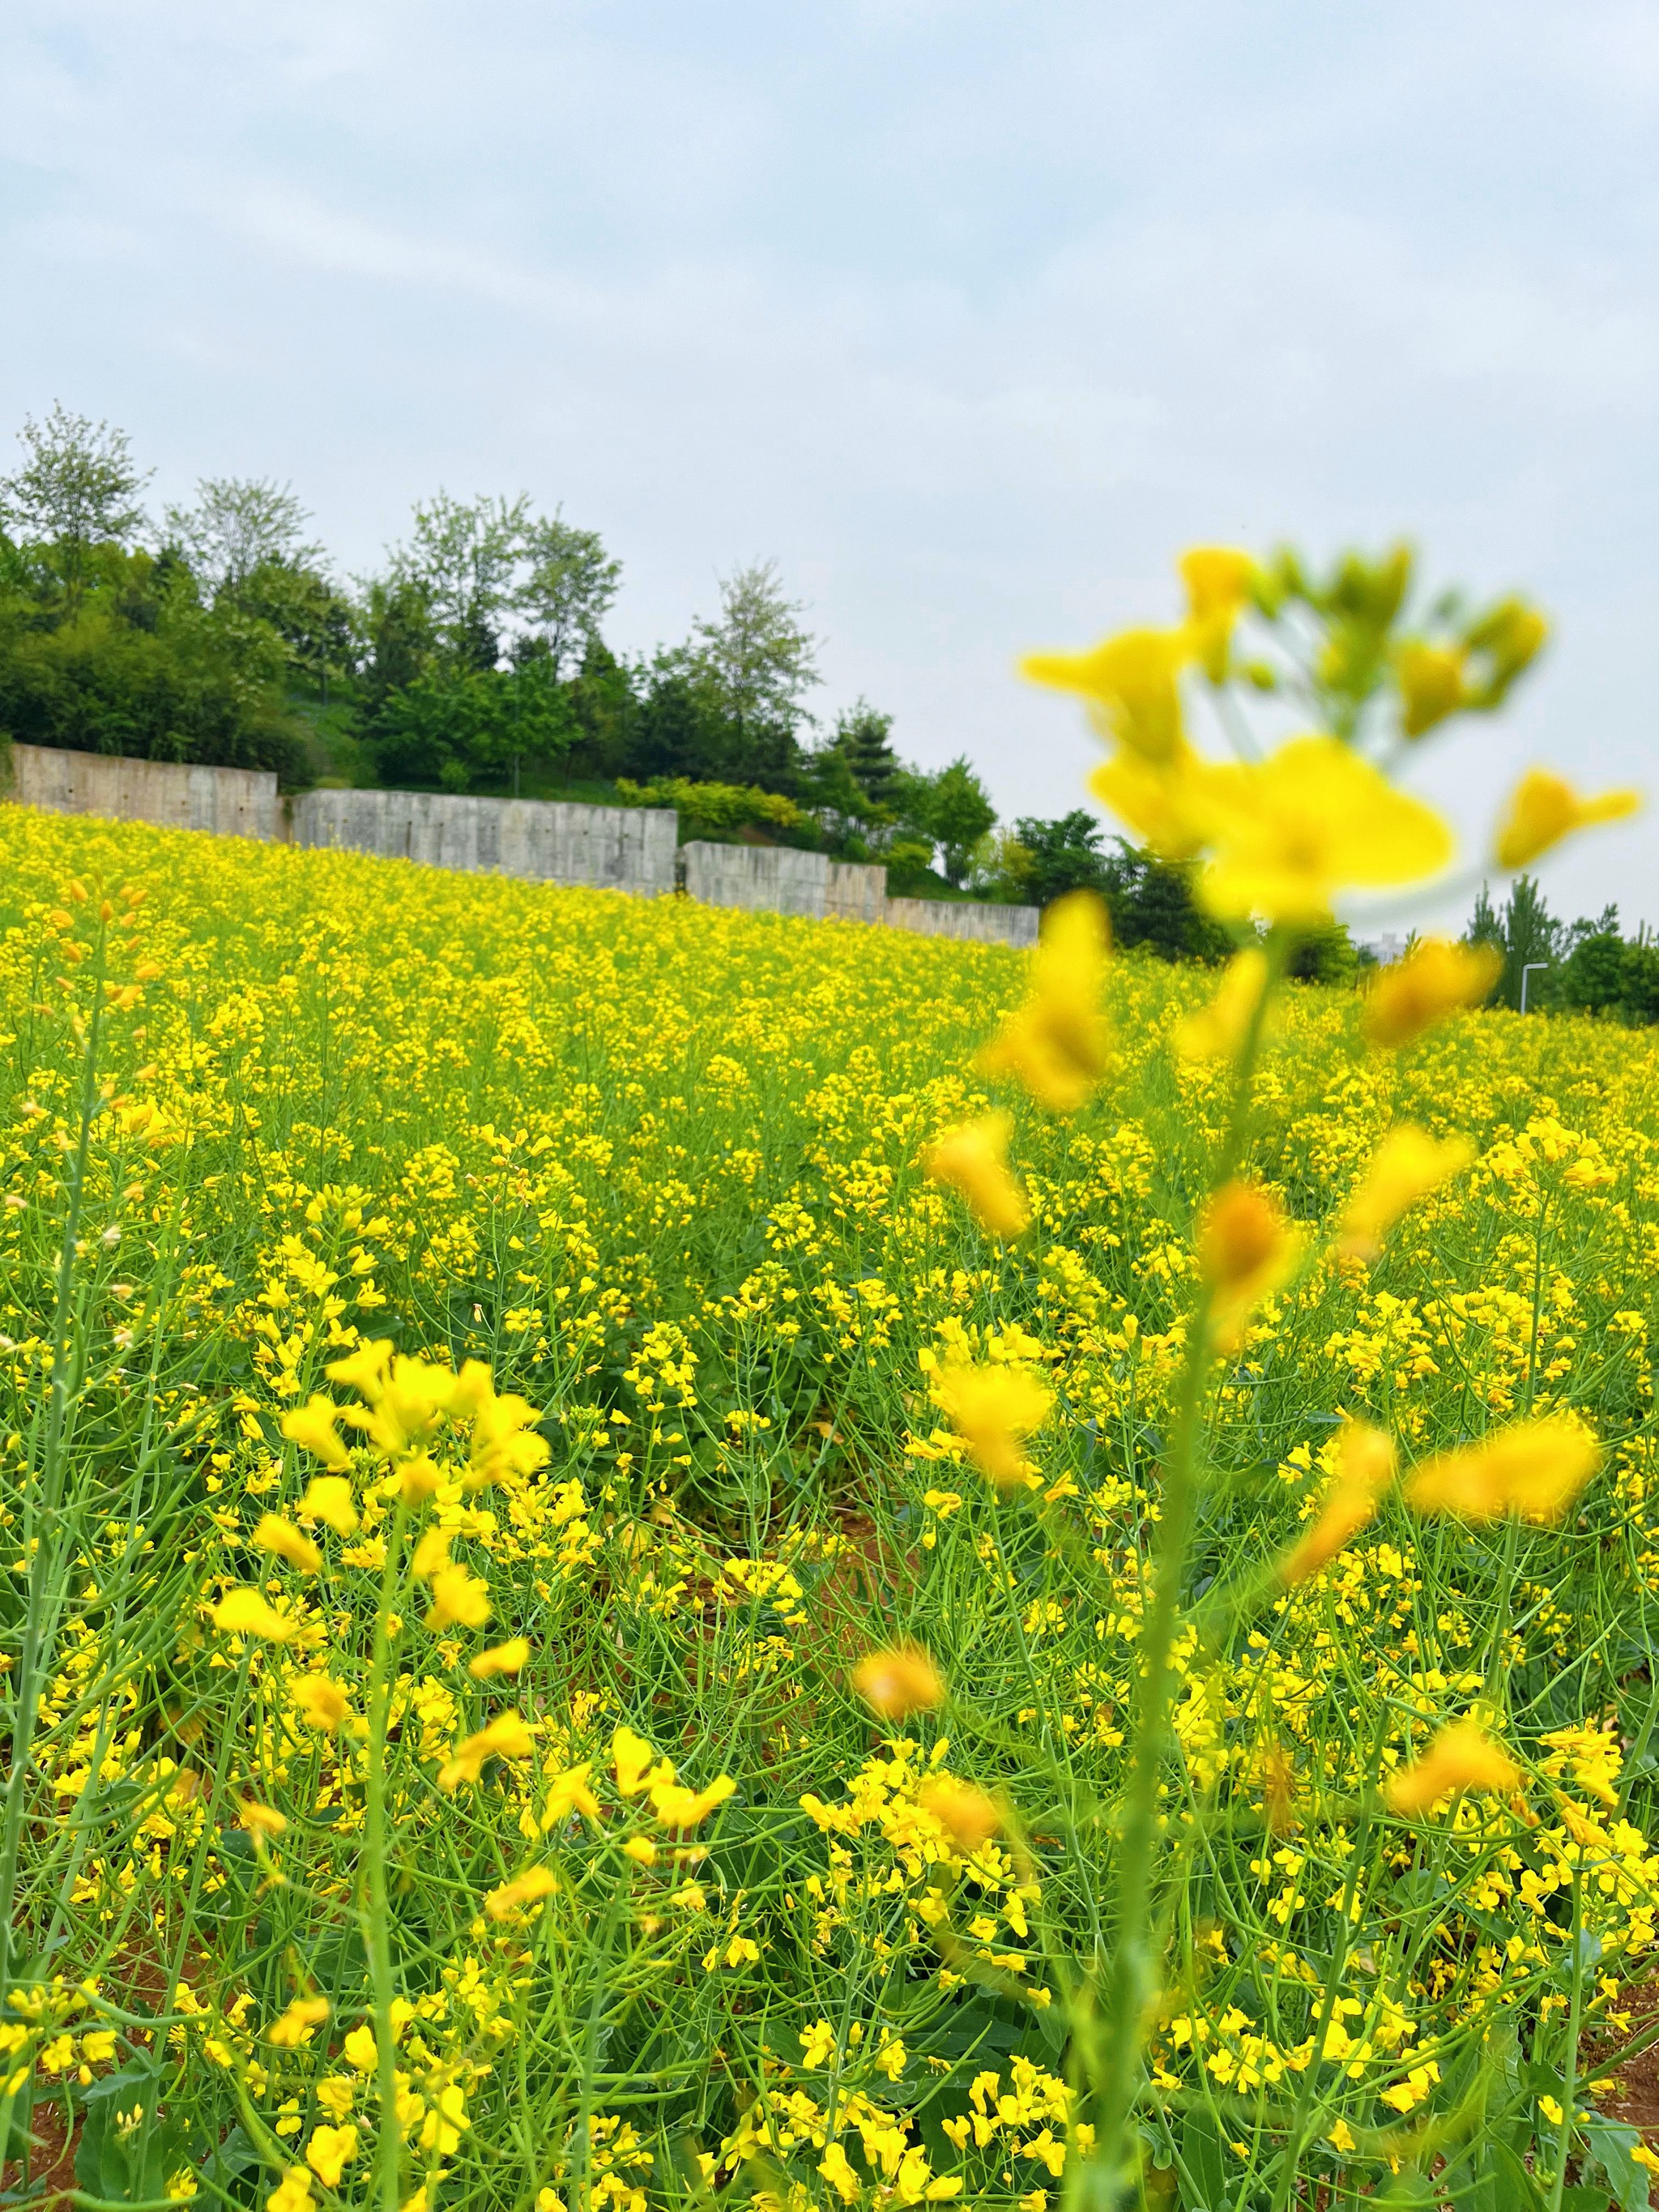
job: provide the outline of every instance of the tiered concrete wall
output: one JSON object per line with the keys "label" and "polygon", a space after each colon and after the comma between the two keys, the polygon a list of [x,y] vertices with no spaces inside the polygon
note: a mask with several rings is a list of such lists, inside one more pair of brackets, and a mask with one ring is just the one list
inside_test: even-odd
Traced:
{"label": "tiered concrete wall", "polygon": [[313,791],[292,802],[292,838],[298,845],[351,849],[470,872],[493,872],[532,880],[597,885],[651,896],[674,890],[678,817],[672,810],[593,807],[573,804],[371,789]]}
{"label": "tiered concrete wall", "polygon": [[11,787],[3,795],[46,811],[101,817],[271,841],[285,835],[275,773],[131,758],[19,744],[11,748]]}
{"label": "tiered concrete wall", "polygon": [[890,898],[885,893],[885,869],[878,866],[831,862],[822,854],[785,848],[762,848],[695,841],[681,848],[686,892],[704,903],[801,915],[833,916],[969,940],[1032,945],[1037,942],[1039,910],[1030,907]]}
{"label": "tiered concrete wall", "polygon": [[1038,942],[1040,910],[1035,907],[987,902],[955,902],[939,900],[888,898],[884,917],[889,926],[964,940],[1006,943],[1020,946],[1033,946]]}
{"label": "tiered concrete wall", "polygon": [[966,939],[1030,945],[1037,942],[1038,910],[1033,908],[889,898],[881,866],[840,862],[796,848],[692,842],[677,852],[678,817],[673,810],[595,807],[572,804],[372,789],[312,791],[284,804],[272,773],[171,763],[18,744],[13,747],[11,786],[5,796],[48,811],[100,816],[319,848],[349,849],[456,870],[659,896],[673,891],[679,864],[689,896],[712,905],[854,921]]}

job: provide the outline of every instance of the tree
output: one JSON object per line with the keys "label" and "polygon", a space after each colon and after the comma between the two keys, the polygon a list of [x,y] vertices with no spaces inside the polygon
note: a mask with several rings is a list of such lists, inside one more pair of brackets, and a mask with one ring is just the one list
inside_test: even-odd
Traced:
{"label": "tree", "polygon": [[917,826],[941,848],[943,872],[948,883],[957,889],[963,885],[974,862],[975,847],[995,823],[995,810],[981,782],[963,756],[931,776],[915,779],[916,787],[908,809]]}
{"label": "tree", "polygon": [[894,717],[876,709],[860,696],[852,708],[838,714],[830,749],[842,759],[865,804],[865,817],[871,822],[879,821],[895,807],[902,788],[902,773],[890,741]]}
{"label": "tree", "polygon": [[430,503],[415,505],[410,541],[392,550],[389,564],[391,584],[415,592],[423,600],[432,630],[450,660],[478,672],[494,668],[500,656],[502,621],[515,604],[514,574],[522,555],[528,521],[526,495],[457,501],[441,489]]}
{"label": "tree", "polygon": [[258,565],[222,598],[270,624],[283,640],[290,664],[319,684],[325,703],[330,681],[352,672],[357,659],[356,614],[353,605],[315,568],[272,558]]}
{"label": "tree", "polygon": [[323,558],[321,547],[301,542],[303,528],[311,517],[289,487],[258,478],[205,477],[198,482],[196,504],[187,508],[171,504],[163,511],[167,535],[180,550],[209,599],[223,591],[237,592],[258,569],[273,564],[290,568],[315,567]]}
{"label": "tree", "polygon": [[1352,987],[1357,981],[1361,960],[1346,925],[1334,919],[1303,930],[1291,953],[1286,972],[1293,979],[1329,985]]}
{"label": "tree", "polygon": [[1104,859],[1105,888],[1116,944],[1126,948],[1141,945],[1167,961],[1192,958],[1212,962],[1225,958],[1234,947],[1228,932],[1199,907],[1194,896],[1191,871],[1182,865],[1164,862],[1118,838],[1116,853]]}
{"label": "tree", "polygon": [[1019,817],[1014,824],[1014,836],[1030,859],[1024,873],[1026,896],[1042,908],[1066,892],[1083,887],[1104,891],[1107,882],[1107,858],[1101,851],[1102,825],[1087,810],[1079,808],[1057,818]]}
{"label": "tree", "polygon": [[767,785],[793,781],[799,757],[798,731],[807,717],[804,695],[820,680],[815,662],[816,639],[803,626],[804,604],[787,598],[774,560],[740,568],[720,581],[721,611],[717,620],[700,619],[694,626],[691,664],[709,686],[718,710],[732,725],[734,757],[727,765],[734,779]]}
{"label": "tree", "polygon": [[[1465,935],[1468,943],[1489,945],[1499,953],[1503,964],[1493,996],[1498,1003],[1519,1008],[1523,970],[1540,963],[1552,965],[1561,957],[1563,931],[1561,921],[1551,915],[1534,878],[1518,875],[1502,908],[1493,908],[1486,887],[1483,884]],[[1548,988],[1541,994],[1534,983],[1528,988],[1528,1003],[1535,1004],[1553,994]]]}
{"label": "tree", "polygon": [[132,461],[128,434],[106,422],[69,412],[57,401],[42,423],[27,416],[18,435],[25,457],[22,467],[0,482],[0,518],[17,536],[43,544],[56,553],[71,599],[79,599],[90,549],[99,544],[128,545],[144,526],[146,517],[136,497],[151,472],[141,472]]}
{"label": "tree", "polygon": [[1584,935],[1574,946],[1565,964],[1558,988],[1561,1003],[1595,1013],[1608,1011],[1624,1003],[1627,979],[1626,947],[1616,930]]}
{"label": "tree", "polygon": [[530,572],[518,595],[517,607],[528,618],[531,632],[544,646],[556,680],[562,680],[581,662],[588,648],[600,641],[600,625],[618,592],[622,571],[620,562],[607,556],[599,533],[570,526],[556,514],[532,521],[523,531],[522,548]]}

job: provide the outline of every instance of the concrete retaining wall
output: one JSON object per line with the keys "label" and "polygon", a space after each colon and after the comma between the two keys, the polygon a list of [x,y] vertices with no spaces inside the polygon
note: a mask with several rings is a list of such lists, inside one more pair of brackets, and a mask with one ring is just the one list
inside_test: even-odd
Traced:
{"label": "concrete retaining wall", "polygon": [[405,859],[440,867],[659,896],[675,890],[678,858],[689,896],[711,905],[853,921],[970,940],[1031,945],[1038,940],[1036,908],[889,898],[882,866],[831,861],[823,854],[786,848],[692,842],[677,852],[678,817],[673,810],[595,807],[573,804],[371,789],[312,791],[283,803],[273,773],[165,763],[19,744],[13,746],[10,799],[48,811],[101,817]]}
{"label": "concrete retaining wall", "polygon": [[313,791],[293,801],[291,836],[299,846],[350,849],[464,872],[501,874],[530,880],[606,887],[648,896],[674,890],[678,817],[672,810],[594,807],[574,804],[372,789]]}
{"label": "concrete retaining wall", "polygon": [[885,869],[878,866],[832,862],[821,854],[785,848],[764,848],[693,841],[682,848],[685,890],[690,896],[712,905],[851,920],[969,940],[1032,946],[1037,942],[1039,910],[1032,907],[890,898],[885,893]]}
{"label": "concrete retaining wall", "polygon": [[1034,946],[1038,942],[1040,910],[1034,907],[1006,904],[890,898],[886,902],[885,919],[890,926],[969,941],[1006,943],[1024,947]]}
{"label": "concrete retaining wall", "polygon": [[45,811],[109,817],[271,841],[285,835],[275,773],[131,758],[19,744],[13,746],[10,787],[4,796]]}

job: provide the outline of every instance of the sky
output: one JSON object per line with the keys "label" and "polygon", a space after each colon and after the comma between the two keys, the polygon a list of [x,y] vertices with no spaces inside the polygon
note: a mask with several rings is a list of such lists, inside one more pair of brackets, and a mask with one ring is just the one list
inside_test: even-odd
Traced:
{"label": "sky", "polygon": [[[625,566],[611,641],[625,651],[683,636],[737,563],[775,556],[821,641],[822,718],[863,696],[893,714],[899,751],[931,766],[965,751],[1006,817],[1069,809],[1097,753],[1072,704],[1019,684],[1018,654],[1178,614],[1173,558],[1195,540],[1334,551],[1411,538],[1431,582],[1535,595],[1556,623],[1552,650],[1502,720],[1468,720],[1413,763],[1413,784],[1457,820],[1466,872],[1439,909],[1464,911],[1504,789],[1530,762],[1554,762],[1585,787],[1653,783],[1659,672],[1659,12],[1620,0],[11,0],[0,76],[0,469],[9,428],[54,401],[128,429],[159,507],[211,473],[290,481],[343,570],[370,568],[423,495],[521,491],[602,534]],[[1659,816],[1573,845],[1543,872],[1552,906],[1659,925]]]}

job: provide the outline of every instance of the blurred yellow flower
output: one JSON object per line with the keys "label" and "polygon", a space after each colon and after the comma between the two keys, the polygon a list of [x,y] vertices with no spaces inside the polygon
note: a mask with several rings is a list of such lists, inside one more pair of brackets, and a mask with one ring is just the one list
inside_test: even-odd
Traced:
{"label": "blurred yellow flower", "polygon": [[867,1654],[854,1669],[851,1679],[854,1690],[884,1719],[898,1720],[916,1711],[937,1709],[944,1701],[946,1686],[930,1655],[919,1645],[909,1644]]}
{"label": "blurred yellow flower", "polygon": [[1104,904],[1094,893],[1080,890],[1056,900],[1046,912],[1027,994],[974,1063],[981,1073],[1016,1076],[1040,1102],[1060,1114],[1073,1113],[1085,1103],[1109,1069],[1109,1036],[1102,1000],[1109,949],[1109,925]]}
{"label": "blurred yellow flower", "polygon": [[1048,653],[1027,656],[1020,664],[1022,675],[1033,683],[1081,694],[1097,727],[1127,750],[1152,762],[1167,762],[1184,743],[1178,678],[1181,668],[1192,654],[1186,631],[1140,628],[1119,633],[1087,652],[1072,654]]}
{"label": "blurred yellow flower", "polygon": [[1488,1792],[1513,1791],[1522,1781],[1521,1770],[1478,1724],[1464,1720],[1442,1728],[1421,1757],[1389,1778],[1383,1792],[1389,1808],[1409,1816],[1425,1812],[1443,1798],[1470,1790]]}
{"label": "blurred yellow flower", "polygon": [[311,2192],[313,2185],[312,2175],[305,2166],[294,2166],[285,2168],[282,2179],[266,2197],[266,2212],[307,2212],[312,2203]]}
{"label": "blurred yellow flower", "polygon": [[501,1675],[518,1674],[528,1661],[532,1648],[527,1638],[518,1636],[477,1654],[469,1664],[469,1672],[476,1680],[485,1680]]}
{"label": "blurred yellow flower", "polygon": [[440,1565],[432,1573],[430,1582],[432,1604],[426,1617],[426,1626],[435,1632],[453,1622],[471,1628],[483,1627],[489,1620],[492,1611],[488,1584],[470,1574],[463,1565]]}
{"label": "blurred yellow flower", "polygon": [[554,1778],[544,1810],[541,1823],[544,1831],[557,1825],[576,1812],[595,1823],[602,1822],[604,1815],[588,1783],[592,1763],[584,1762],[567,1769]]}
{"label": "blurred yellow flower", "polygon": [[331,1468],[343,1471],[349,1466],[349,1454],[337,1431],[342,1410],[324,1395],[313,1394],[303,1407],[292,1409],[282,1416],[280,1427],[283,1436],[319,1458]]}
{"label": "blurred yellow flower", "polygon": [[284,1833],[289,1825],[286,1816],[276,1809],[254,1800],[243,1800],[239,1808],[239,1823],[246,1832],[258,1838],[276,1838]]}
{"label": "blurred yellow flower", "polygon": [[1571,1419],[1547,1417],[1516,1425],[1480,1443],[1433,1458],[1415,1468],[1406,1486],[1407,1500],[1420,1512],[1446,1512],[1470,1521],[1485,1522],[1512,1513],[1541,1524],[1559,1520],[1600,1463],[1601,1449],[1597,1441]]}
{"label": "blurred yellow flower", "polygon": [[298,2048],[308,2044],[316,2027],[329,2018],[330,2008],[328,1998],[319,1996],[295,1997],[266,2032],[266,2040],[279,2048]]}
{"label": "blurred yellow flower", "polygon": [[295,1633],[297,1621],[274,1610],[259,1590],[251,1586],[240,1586],[227,1591],[213,1609],[211,1616],[215,1627],[224,1632],[252,1635],[273,1642],[286,1642]]}
{"label": "blurred yellow flower", "polygon": [[341,1686],[325,1674],[306,1674],[293,1680],[290,1692],[292,1702],[309,1725],[325,1732],[337,1731],[348,1717],[350,1710],[347,1696]]}
{"label": "blurred yellow flower", "polygon": [[539,1901],[553,1893],[558,1886],[556,1875],[547,1866],[537,1866],[489,1891],[483,1901],[487,1916],[499,1922],[513,1919],[525,1905]]}
{"label": "blurred yellow flower", "polygon": [[964,1197],[982,1224],[996,1236],[1009,1239],[1021,1236],[1029,1224],[1029,1212],[1021,1188],[1007,1170],[1006,1151],[1012,1122],[1006,1112],[993,1112],[970,1123],[946,1131],[923,1155],[924,1170],[929,1177],[956,1189]]}
{"label": "blurred yellow flower", "polygon": [[1178,1056],[1185,1059],[1237,1058],[1267,981],[1267,960],[1259,947],[1249,947],[1237,953],[1227,965],[1214,996],[1205,1006],[1184,1018],[1176,1027],[1172,1039]]}
{"label": "blurred yellow flower", "polygon": [[443,1764],[437,1777],[439,1787],[449,1792],[463,1782],[477,1784],[487,1760],[493,1757],[511,1760],[529,1757],[533,1749],[533,1739],[529,1729],[517,1711],[507,1711],[454,1747],[449,1759]]}
{"label": "blurred yellow flower", "polygon": [[1053,1393],[1030,1369],[1006,1364],[973,1364],[961,1361],[942,1366],[933,1376],[933,1395],[956,1432],[992,1481],[1003,1487],[1023,1485],[1033,1472],[1023,1443],[1046,1419],[1053,1404]]}
{"label": "blurred yellow flower", "polygon": [[1232,632],[1240,613],[1249,601],[1257,574],[1257,564],[1250,554],[1228,547],[1200,546],[1188,550],[1177,564],[1188,596],[1188,630],[1195,655],[1212,681],[1219,684],[1225,677]]}
{"label": "blurred yellow flower", "polygon": [[1483,1003],[1497,981],[1503,962],[1494,948],[1430,938],[1419,941],[1403,958],[1380,971],[1371,986],[1360,1024],[1366,1042],[1389,1048],[1403,1046],[1453,1012]]}
{"label": "blurred yellow flower", "polygon": [[298,1510],[301,1520],[321,1522],[343,1537],[355,1533],[360,1524],[349,1480],[341,1474],[329,1474],[310,1478]]}
{"label": "blurred yellow flower", "polygon": [[320,1569],[323,1556],[318,1547],[276,1514],[266,1512],[254,1530],[252,1541],[255,1547],[283,1558],[305,1575],[315,1575]]}
{"label": "blurred yellow flower", "polygon": [[1349,1423],[1341,1433],[1336,1474],[1317,1521],[1285,1557],[1280,1566],[1281,1579],[1291,1586],[1306,1580],[1334,1558],[1375,1516],[1380,1498],[1395,1473],[1395,1450],[1388,1436],[1364,1424]]}
{"label": "blurred yellow flower", "polygon": [[656,1780],[672,1781],[675,1771],[672,1763],[665,1759],[659,1764],[654,1747],[624,1724],[614,1730],[611,1744],[612,1765],[618,1793],[627,1797],[639,1794]]}
{"label": "blurred yellow flower", "polygon": [[736,1793],[737,1784],[730,1775],[722,1775],[699,1792],[669,1780],[651,1784],[649,1794],[656,1818],[662,1826],[676,1831],[686,1831],[700,1824],[707,1816]]}
{"label": "blurred yellow flower", "polygon": [[1203,848],[1212,831],[1207,802],[1210,778],[1215,772],[1184,745],[1166,762],[1155,764],[1125,750],[1096,769],[1089,777],[1089,788],[1146,845],[1165,861],[1180,862],[1194,859]]}
{"label": "blurred yellow flower", "polygon": [[1271,1198],[1253,1184],[1236,1179],[1214,1193],[1203,1207],[1197,1225],[1195,1244],[1200,1275],[1212,1291],[1212,1322],[1215,1342],[1223,1352],[1236,1348],[1255,1306],[1291,1277],[1301,1255],[1301,1243]]}
{"label": "blurred yellow flower", "polygon": [[1201,895],[1212,911],[1224,917],[1262,916],[1270,921],[1307,925],[1328,919],[1334,897],[1343,890],[1408,884],[1431,876],[1452,856],[1451,830],[1431,807],[1396,790],[1375,767],[1334,736],[1311,734],[1291,739],[1260,764],[1232,764],[1208,771],[1204,794],[1212,855],[1200,878]]}
{"label": "blurred yellow flower", "polygon": [[1496,855],[1498,866],[1507,871],[1523,868],[1575,830],[1627,817],[1640,809],[1641,795],[1632,788],[1615,790],[1582,799],[1563,778],[1544,769],[1529,770],[1513,794],[1497,839]]}
{"label": "blurred yellow flower", "polygon": [[1002,1828],[1002,1814],[995,1800],[976,1787],[950,1776],[938,1775],[928,1778],[916,1790],[917,1803],[937,1821],[960,1849],[970,1853],[977,1850]]}
{"label": "blurred yellow flower", "polygon": [[1414,1124],[1404,1123],[1389,1130],[1376,1150],[1363,1181],[1346,1202],[1338,1229],[1336,1248],[1340,1254],[1369,1261],[1378,1256],[1387,1231],[1413,1204],[1463,1171],[1474,1158],[1474,1147],[1464,1136],[1455,1136],[1438,1142]]}
{"label": "blurred yellow flower", "polygon": [[345,2166],[356,2159],[358,2146],[358,2132],[355,2126],[335,2127],[321,2124],[313,2129],[306,2147],[306,2160],[327,2188],[337,2188]]}
{"label": "blurred yellow flower", "polygon": [[1465,679],[1466,657],[1462,649],[1412,639],[1400,645],[1395,656],[1395,667],[1402,702],[1401,728],[1407,738],[1419,737],[1467,704],[1469,697]]}

